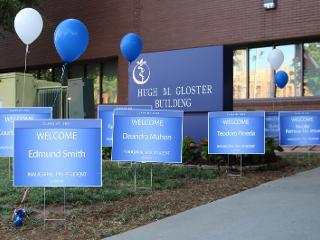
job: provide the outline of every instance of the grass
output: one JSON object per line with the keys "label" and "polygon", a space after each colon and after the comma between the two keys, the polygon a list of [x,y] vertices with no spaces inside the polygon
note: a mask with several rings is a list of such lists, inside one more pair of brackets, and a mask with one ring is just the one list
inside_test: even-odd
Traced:
{"label": "grass", "polygon": [[[185,185],[188,180],[195,179],[210,179],[218,177],[219,173],[213,170],[196,169],[188,167],[176,165],[150,164],[135,164],[132,166],[128,164],[120,164],[108,161],[103,161],[103,187],[99,188],[66,188],[66,198],[67,204],[75,206],[85,204],[91,204],[115,201],[138,194],[146,194],[146,191],[135,191],[134,186],[134,169],[136,169],[137,183],[138,190],[142,187],[146,188],[150,187],[150,172],[152,166],[153,174],[153,190],[158,190],[179,188]],[[0,218],[5,222],[10,220],[13,209],[19,206],[25,188],[12,188],[12,183],[9,179],[8,172],[8,158],[0,158],[0,173],[2,173],[0,179]],[[29,210],[43,208],[43,188],[39,187],[30,189],[26,202]],[[63,201],[63,188],[46,188],[46,204],[56,204],[62,205]],[[119,221],[125,221],[127,213],[124,213],[123,219]],[[150,213],[156,215],[158,213]]]}

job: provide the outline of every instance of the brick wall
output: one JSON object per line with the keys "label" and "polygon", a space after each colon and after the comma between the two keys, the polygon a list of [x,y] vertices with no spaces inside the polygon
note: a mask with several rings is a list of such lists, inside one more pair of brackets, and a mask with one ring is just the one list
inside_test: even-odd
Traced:
{"label": "brick wall", "polygon": [[[120,55],[118,46],[121,38],[127,32],[137,32],[142,36],[144,43],[144,51],[155,51],[223,44],[235,46],[248,46],[264,44],[270,42],[289,42],[299,39],[320,39],[320,1],[316,0],[303,1],[291,0],[279,0],[277,10],[264,11],[262,0],[236,0],[228,1],[206,0],[77,0],[63,0],[55,1],[43,0],[41,13],[46,19],[45,31],[36,42],[32,44],[28,62],[30,66],[59,63],[60,59],[55,51],[53,41],[53,32],[56,26],[61,20],[72,17],[81,19],[88,27],[90,34],[90,43],[88,49],[80,60],[86,60],[119,56],[119,67],[118,71],[119,81],[119,97],[120,103],[127,103],[127,63]],[[4,71],[23,66],[24,46],[14,34],[7,34],[6,38],[0,41],[0,70]]]}

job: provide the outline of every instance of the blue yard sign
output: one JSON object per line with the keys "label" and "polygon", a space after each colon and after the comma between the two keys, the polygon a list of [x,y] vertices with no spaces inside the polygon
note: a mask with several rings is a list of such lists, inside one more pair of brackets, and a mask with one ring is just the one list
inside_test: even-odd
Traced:
{"label": "blue yard sign", "polygon": [[265,154],[265,112],[261,111],[253,111],[251,112],[210,112],[208,116],[209,132],[208,136],[209,154]]}
{"label": "blue yard sign", "polygon": [[98,187],[102,186],[102,169],[101,146],[101,120],[96,119],[94,120],[45,120],[23,121],[16,121],[14,125],[15,136],[14,143],[14,186],[51,187]]}
{"label": "blue yard sign", "polygon": [[301,112],[280,112],[279,116],[280,132],[280,145],[297,146],[320,145],[320,111],[303,111]]}
{"label": "blue yard sign", "polygon": [[52,107],[44,107],[34,108],[30,107],[28,108],[22,107],[20,108],[0,108],[0,157],[13,157],[13,150],[14,136],[13,127],[14,121],[19,120],[24,120],[45,119],[52,119]]}
{"label": "blue yard sign", "polygon": [[112,160],[117,161],[151,162],[176,163],[182,163],[183,122],[183,111],[169,111],[147,110],[133,110],[129,111],[125,110],[115,110],[114,115],[114,128],[113,137]]}
{"label": "blue yard sign", "polygon": [[274,139],[277,140],[279,139],[279,113],[277,112],[265,112],[265,137],[269,137]]}
{"label": "blue yard sign", "polygon": [[113,114],[114,110],[124,110],[143,109],[148,110],[152,109],[152,105],[99,105],[98,108],[98,118],[102,120],[102,146],[105,147],[112,147],[112,143],[113,125]]}

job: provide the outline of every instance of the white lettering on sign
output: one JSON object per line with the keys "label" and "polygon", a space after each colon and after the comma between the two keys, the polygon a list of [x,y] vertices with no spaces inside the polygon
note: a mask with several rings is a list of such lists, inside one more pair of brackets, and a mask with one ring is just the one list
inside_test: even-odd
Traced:
{"label": "white lettering on sign", "polygon": [[63,140],[77,140],[77,132],[51,132],[43,131],[41,132],[37,132],[37,139],[40,140],[50,141]]}
{"label": "white lettering on sign", "polygon": [[223,119],[223,124],[226,125],[248,125],[249,123],[249,119],[240,118],[236,119],[230,118],[228,119]]}
{"label": "white lettering on sign", "polygon": [[313,117],[311,116],[297,116],[295,117],[291,117],[291,120],[294,122],[313,122]]}
{"label": "white lettering on sign", "polygon": [[12,130],[10,131],[11,130],[8,131],[0,130],[0,136],[13,136],[13,131]]}
{"label": "white lettering on sign", "polygon": [[158,96],[158,89],[156,88],[140,88],[137,90],[138,92],[137,96],[140,97],[154,97]]}
{"label": "white lettering on sign", "polygon": [[125,140],[140,140],[144,141],[148,140],[163,141],[172,141],[172,136],[170,135],[164,135],[160,133],[161,134],[149,134],[149,135],[141,133],[142,134],[130,134],[125,132],[125,133],[122,134],[122,138]]}
{"label": "white lettering on sign", "polygon": [[82,150],[76,151],[69,151],[65,150],[59,151],[44,151],[32,150],[28,150],[28,156],[30,159],[34,159],[41,158],[41,159],[46,158],[84,158],[86,157],[86,153]]}
{"label": "white lettering on sign", "polygon": [[253,131],[217,131],[217,135],[220,137],[239,137],[237,136],[245,137],[243,136],[248,137],[253,137],[257,134]]}
{"label": "white lettering on sign", "polygon": [[8,116],[4,118],[6,119],[5,120],[6,124],[8,122],[12,122],[18,120],[33,120],[33,117],[31,116]]}
{"label": "white lettering on sign", "polygon": [[160,119],[133,119],[132,122],[133,125],[136,126],[154,126],[163,127],[164,125],[164,121]]}
{"label": "white lettering on sign", "polygon": [[197,95],[212,94],[212,90],[213,86],[211,85],[193,85],[191,86],[180,86],[176,87],[176,95]]}
{"label": "white lettering on sign", "polygon": [[175,108],[184,108],[188,107],[189,109],[192,105],[192,102],[190,98],[186,98],[188,99],[156,99],[154,103],[154,107],[157,109]]}

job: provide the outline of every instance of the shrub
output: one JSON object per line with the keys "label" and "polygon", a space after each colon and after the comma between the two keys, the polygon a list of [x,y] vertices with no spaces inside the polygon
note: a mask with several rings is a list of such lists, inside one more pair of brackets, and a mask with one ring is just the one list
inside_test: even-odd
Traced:
{"label": "shrub", "polygon": [[274,162],[278,160],[279,160],[279,158],[276,154],[275,151],[283,151],[283,150],[273,138],[267,137],[265,141],[265,154],[262,154],[244,155],[243,160],[243,164],[246,165],[250,165],[266,163]]}
{"label": "shrub", "polygon": [[110,147],[103,147],[102,150],[102,159],[106,160],[110,160],[111,158],[111,152],[112,148]]}
{"label": "shrub", "polygon": [[201,149],[199,148],[198,144],[195,143],[194,138],[193,136],[188,136],[183,139],[182,154],[183,159],[183,163],[192,164],[198,164],[199,162],[200,157],[201,153]]}
{"label": "shrub", "polygon": [[[199,164],[216,165],[219,167],[226,163],[227,155],[208,154],[208,140],[209,139],[205,138],[199,142],[201,143],[195,143],[194,137],[185,137],[183,143],[183,150],[182,148],[183,156],[183,163],[190,164]],[[283,150],[273,138],[266,138],[265,143],[265,154],[246,154],[242,155],[243,165],[251,165],[274,162],[280,158],[276,155],[275,151],[281,151]],[[233,164],[237,160],[235,155],[229,155],[230,164]]]}
{"label": "shrub", "polygon": [[205,138],[200,141],[201,154],[201,159],[204,164],[215,165],[219,166],[218,167],[225,162],[224,157],[223,155],[209,154],[208,151],[208,140],[209,139]]}

